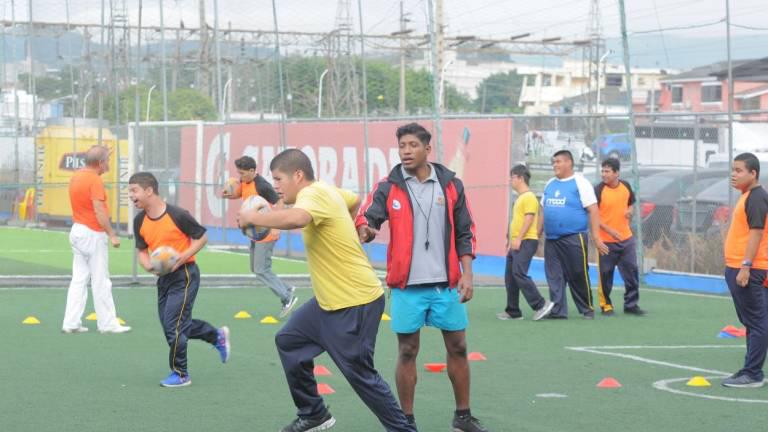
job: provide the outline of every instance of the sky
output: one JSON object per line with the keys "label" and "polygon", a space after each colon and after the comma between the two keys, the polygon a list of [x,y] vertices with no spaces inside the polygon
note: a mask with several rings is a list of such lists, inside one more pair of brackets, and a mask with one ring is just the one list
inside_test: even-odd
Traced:
{"label": "sky", "polygon": [[[479,37],[504,38],[523,33],[531,33],[529,40],[560,36],[564,40],[585,39],[589,23],[591,0],[444,0],[446,35],[473,35]],[[666,39],[670,41],[663,56],[671,64],[676,57],[698,51],[705,53],[711,48],[713,38],[725,39],[726,25],[719,21],[725,18],[725,0],[626,0],[628,30],[631,42],[650,36],[658,40],[652,50],[664,49]],[[110,4],[117,10],[125,8],[130,22],[137,23],[139,0],[5,0],[0,0],[0,13],[7,19],[11,19],[11,3],[15,4],[16,20],[27,20],[30,1],[35,19],[42,21],[66,22],[67,6],[72,23],[99,23],[101,18],[101,5],[105,5],[108,18]],[[279,26],[283,30],[328,32],[333,29],[339,4],[348,3],[355,30],[359,30],[358,0],[276,0]],[[273,29],[272,0],[218,0],[219,24],[224,29],[230,22],[232,27],[269,31]],[[754,30],[741,27],[732,27],[733,36],[754,42],[758,36],[768,37],[768,2],[764,0],[731,0],[731,20],[734,25],[759,28]],[[362,0],[362,17],[366,33],[387,34],[399,29],[400,0]],[[164,21],[167,26],[177,26],[182,20],[188,28],[199,25],[199,0],[163,0]],[[600,0],[602,32],[606,39],[620,38],[618,0]],[[415,35],[427,33],[427,0],[402,0]],[[160,0],[143,0],[143,21],[151,26],[159,24]],[[214,0],[205,0],[209,23],[213,24]],[[639,55],[644,55],[641,43],[636,49]]]}

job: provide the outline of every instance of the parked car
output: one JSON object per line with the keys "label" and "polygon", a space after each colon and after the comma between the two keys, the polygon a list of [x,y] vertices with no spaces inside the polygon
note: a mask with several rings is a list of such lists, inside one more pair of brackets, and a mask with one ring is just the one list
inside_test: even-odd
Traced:
{"label": "parked car", "polygon": [[[710,168],[727,169],[731,167],[732,163],[727,152],[725,152],[712,154],[707,161],[707,166]],[[768,164],[768,150],[763,148],[759,149],[746,150],[740,149],[733,149],[733,155],[734,157],[739,154],[748,151],[753,153],[757,157],[761,164]]]}
{"label": "parked car", "polygon": [[[673,237],[683,237],[692,233],[704,236],[721,236],[721,230],[727,226],[730,213],[730,208],[728,204],[730,184],[730,179],[726,178],[718,181],[703,189],[697,194],[683,197],[677,201],[673,214],[674,221],[672,231]],[[738,191],[734,191],[734,196],[738,197]],[[695,214],[694,211],[694,197],[695,199]]]}
{"label": "parked car", "polygon": [[[640,166],[638,169],[638,176],[641,186],[644,178],[664,172],[670,171],[670,168],[663,168],[652,166]],[[621,179],[626,181],[633,185],[633,180],[630,166],[621,165]],[[595,186],[601,182],[602,180],[601,176],[595,177],[594,174],[590,174],[587,178]],[[600,171],[601,167],[597,167],[598,171]],[[685,172],[685,170],[680,170],[681,172]]]}
{"label": "parked car", "polygon": [[631,153],[631,146],[628,134],[626,133],[619,133],[615,134],[607,134],[599,136],[593,141],[592,146],[593,151],[598,154],[601,160],[608,158],[614,158],[627,160],[630,159]]}
{"label": "parked car", "polygon": [[670,236],[673,219],[673,210],[675,205],[680,198],[697,194],[709,186],[721,180],[729,177],[729,170],[713,170],[707,169],[698,171],[695,175],[696,180],[694,183],[694,173],[690,171],[667,171],[649,176],[641,180],[638,195],[642,224],[644,245],[649,246],[665,236]]}

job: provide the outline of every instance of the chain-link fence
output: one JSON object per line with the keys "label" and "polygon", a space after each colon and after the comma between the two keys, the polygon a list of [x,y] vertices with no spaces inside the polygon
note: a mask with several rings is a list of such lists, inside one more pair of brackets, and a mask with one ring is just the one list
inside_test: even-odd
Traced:
{"label": "chain-link fence", "polygon": [[[626,116],[539,116],[447,117],[444,121],[444,163],[464,179],[477,221],[481,255],[502,255],[509,207],[515,198],[507,184],[509,168],[516,163],[527,163],[533,172],[532,189],[539,195],[552,172],[549,161],[555,150],[570,149],[576,161],[576,170],[596,185],[600,180],[600,161],[616,156],[622,163],[622,177],[635,187],[640,218],[633,221],[637,235],[641,227],[644,268],[719,275],[722,269],[722,240],[737,193],[729,185],[730,156],[728,123],[724,114],[638,114],[635,125],[637,164],[633,160]],[[170,203],[184,207],[209,229],[211,244],[227,247],[244,247],[248,242],[236,227],[237,201],[222,200],[220,193],[222,182],[237,175],[233,160],[247,154],[257,160],[257,172],[270,181],[269,161],[282,149],[280,122],[215,123],[207,122],[157,122],[101,130],[103,142],[112,149],[111,170],[105,175],[112,218],[122,232],[130,233],[133,210],[127,198],[127,176],[136,171],[150,171],[162,183],[160,192]],[[0,215],[14,223],[41,222],[48,226],[68,227],[71,217],[66,189],[71,172],[82,165],[83,152],[98,139],[98,125],[77,121],[74,131],[69,121],[51,123],[36,136],[19,138],[17,146],[5,146],[0,175],[3,179]],[[311,159],[319,179],[364,194],[399,162],[394,130],[406,120],[379,120],[368,123],[367,144],[362,120],[293,121],[285,126],[286,147],[301,148]],[[768,160],[762,144],[768,128],[764,115],[737,115],[733,130],[733,155],[752,150],[763,162]],[[277,247],[278,255],[301,255],[302,247],[299,233],[284,233]],[[416,119],[433,129],[429,119]]]}
{"label": "chain-link fence", "polygon": [[590,118],[586,117],[567,117],[515,118],[513,152],[520,161],[527,161],[534,171],[532,189],[539,194],[551,173],[548,160],[557,149],[570,149],[575,156],[577,170],[595,184],[600,181],[600,161],[610,157],[621,160],[621,177],[631,183],[635,189],[640,218],[633,221],[633,230],[642,236],[642,255],[646,272],[650,269],[720,275],[723,267],[723,241],[729,221],[730,209],[738,194],[730,185],[730,157],[749,150],[763,160],[768,160],[763,143],[768,131],[768,124],[760,113],[738,115],[733,125],[733,154],[729,155],[729,134],[727,117],[725,113],[702,114],[644,114],[636,115],[635,132],[636,165],[633,160],[626,116]]}

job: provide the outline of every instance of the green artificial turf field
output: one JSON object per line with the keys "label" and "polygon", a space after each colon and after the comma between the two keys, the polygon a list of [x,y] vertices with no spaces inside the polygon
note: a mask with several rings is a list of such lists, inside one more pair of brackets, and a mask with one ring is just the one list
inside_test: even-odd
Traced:
{"label": "green artificial turf field", "polygon": [[[0,276],[61,275],[71,274],[72,253],[68,238],[69,232],[45,230],[0,227]],[[197,261],[203,274],[250,274],[248,253],[234,253],[206,248],[198,254]],[[133,239],[123,238],[119,249],[110,248],[110,274],[115,275],[130,275],[132,270],[134,247]],[[273,257],[273,271],[278,274],[307,274],[306,262],[277,257]],[[138,274],[144,274],[143,270],[139,269]]]}
{"label": "green artificial turf field", "polygon": [[[768,389],[722,389],[719,377],[738,370],[744,358],[744,339],[718,339],[717,334],[726,324],[737,324],[730,298],[648,290],[642,291],[641,304],[650,314],[641,318],[622,314],[585,321],[572,311],[570,320],[531,321],[528,309],[525,321],[498,321],[494,314],[502,309],[505,297],[503,289],[479,288],[469,305],[470,323],[468,338],[470,351],[481,351],[488,359],[472,363],[472,411],[493,431],[758,431],[764,429]],[[3,330],[3,347],[0,351],[0,430],[45,432],[162,431],[276,431],[294,418],[295,411],[272,339],[281,324],[260,324],[260,318],[278,313],[279,302],[268,290],[254,288],[200,289],[193,315],[231,328],[233,352],[229,364],[220,364],[216,350],[198,341],[190,342],[189,357],[192,386],[178,389],[163,389],[157,384],[168,372],[167,347],[157,318],[155,292],[152,288],[114,289],[118,314],[135,330],[124,335],[100,335],[90,321],[88,334],[60,334],[66,289],[26,288],[0,290],[0,326]],[[448,431],[453,409],[453,398],[447,374],[425,372],[422,363],[444,361],[444,349],[439,332],[427,328],[422,336],[415,412],[420,431]],[[325,398],[338,421],[334,431],[376,431],[383,430],[325,354],[315,363],[327,366],[334,375],[318,379],[336,390]],[[385,321],[381,324],[376,353],[377,367],[391,386],[394,382],[396,339]],[[688,387],[685,382],[695,374],[710,377],[712,387]],[[606,376],[620,381],[622,388],[606,389],[595,387]],[[233,316],[242,309],[254,315],[252,319],[236,320]],[[41,319],[40,325],[21,325],[29,314]],[[301,303],[312,295],[309,289],[298,289]]]}

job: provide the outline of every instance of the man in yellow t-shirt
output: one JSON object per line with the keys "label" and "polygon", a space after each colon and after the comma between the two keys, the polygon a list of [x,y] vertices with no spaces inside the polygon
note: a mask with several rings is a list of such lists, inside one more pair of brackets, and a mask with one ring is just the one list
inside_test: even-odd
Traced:
{"label": "man in yellow t-shirt", "polygon": [[415,426],[409,424],[387,384],[374,368],[375,341],[385,304],[383,289],[360,244],[352,219],[360,202],[356,194],[316,181],[310,159],[298,149],[288,149],[276,156],[270,163],[275,188],[283,202],[293,208],[263,213],[253,210],[240,212],[239,223],[241,227],[253,225],[284,230],[301,228],[315,297],[303,304],[276,335],[276,344],[297,411],[297,418],[282,430],[286,432],[328,429],[336,423],[319,394],[313,371],[313,359],[322,353],[327,352],[363,401],[378,418],[386,430],[416,432]]}
{"label": "man in yellow t-shirt", "polygon": [[518,197],[513,206],[507,241],[507,253],[505,273],[505,282],[507,294],[507,305],[504,311],[497,314],[497,318],[503,320],[522,320],[523,316],[519,306],[519,294],[521,290],[529,305],[534,311],[533,320],[537,321],[549,315],[555,303],[544,298],[538,290],[536,285],[527,273],[532,259],[538,248],[538,225],[540,214],[538,201],[535,194],[529,190],[530,172],[525,165],[515,165],[510,172],[510,184],[517,193]]}

